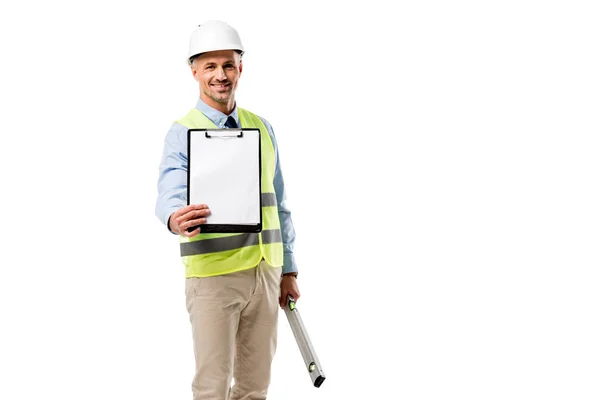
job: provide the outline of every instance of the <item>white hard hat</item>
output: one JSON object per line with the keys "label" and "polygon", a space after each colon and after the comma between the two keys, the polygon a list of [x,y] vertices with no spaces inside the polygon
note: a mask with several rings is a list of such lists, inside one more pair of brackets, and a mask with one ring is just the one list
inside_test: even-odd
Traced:
{"label": "white hard hat", "polygon": [[236,50],[242,55],[244,51],[239,35],[236,30],[223,21],[212,20],[204,23],[194,30],[191,36],[190,40],[188,58],[189,63],[190,58],[204,52],[223,50]]}

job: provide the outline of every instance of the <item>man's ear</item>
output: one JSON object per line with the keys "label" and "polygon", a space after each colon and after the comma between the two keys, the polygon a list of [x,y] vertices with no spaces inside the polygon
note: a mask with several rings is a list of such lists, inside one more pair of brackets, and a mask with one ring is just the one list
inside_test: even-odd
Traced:
{"label": "man's ear", "polygon": [[243,64],[241,58],[240,60],[239,69],[240,75],[241,75],[243,67]]}
{"label": "man's ear", "polygon": [[197,81],[198,81],[198,77],[197,76],[198,72],[196,67],[195,66],[193,62],[190,66],[191,72],[193,76],[193,78]]}

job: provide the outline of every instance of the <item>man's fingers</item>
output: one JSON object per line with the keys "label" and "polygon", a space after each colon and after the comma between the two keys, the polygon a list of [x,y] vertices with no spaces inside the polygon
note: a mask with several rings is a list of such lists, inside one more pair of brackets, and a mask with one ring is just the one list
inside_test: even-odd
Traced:
{"label": "man's fingers", "polygon": [[289,293],[286,291],[282,291],[279,300],[280,306],[284,309],[287,303]]}
{"label": "man's fingers", "polygon": [[174,212],[175,217],[179,217],[191,211],[195,210],[199,210],[208,209],[208,205],[204,204],[193,204],[182,207]]}
{"label": "man's fingers", "polygon": [[184,214],[180,216],[175,218],[175,222],[180,228],[182,230],[186,229],[192,226],[206,223],[206,217],[210,215],[210,210],[206,208],[199,210],[191,210]]}
{"label": "man's fingers", "polygon": [[199,225],[206,224],[207,220],[206,218],[198,218],[200,219],[196,219],[185,222],[184,223],[180,225],[182,230],[186,230],[191,227]]}
{"label": "man's fingers", "polygon": [[212,212],[208,209],[200,209],[202,210],[197,210],[193,212],[193,215],[196,217],[206,217],[210,215],[211,213]]}
{"label": "man's fingers", "polygon": [[177,233],[183,236],[190,237],[194,236],[200,233],[200,228],[196,228],[193,232],[188,232],[188,229],[206,223],[206,218],[211,214],[210,210],[206,204],[192,204],[180,208],[172,214],[169,220],[169,228],[175,233]]}
{"label": "man's fingers", "polygon": [[299,291],[292,289],[290,289],[283,300],[284,307],[287,302],[287,299],[288,295],[292,297],[294,299],[294,303],[295,302],[299,301],[300,295]]}
{"label": "man's fingers", "polygon": [[205,224],[208,222],[206,217],[210,214],[210,210],[206,209],[202,209],[204,210],[199,210],[191,211],[182,217],[188,220],[182,223],[181,222],[181,227],[185,229],[195,226]]}
{"label": "man's fingers", "polygon": [[194,205],[188,205],[183,207],[182,207],[175,211],[174,215],[176,216],[174,217],[179,217],[184,214],[188,212],[194,208]]}
{"label": "man's fingers", "polygon": [[279,300],[278,298],[280,307],[284,307],[284,302],[283,300],[285,296],[286,298],[286,294],[282,291],[280,293]]}
{"label": "man's fingers", "polygon": [[300,297],[300,295],[299,291],[294,291],[289,294],[295,299],[293,300],[298,301]]}
{"label": "man's fingers", "polygon": [[188,211],[180,216],[176,218],[176,222],[180,224],[182,224],[186,221],[194,219],[200,217],[207,217],[211,213],[209,209],[205,208],[203,209],[193,209]]}
{"label": "man's fingers", "polygon": [[187,237],[191,237],[195,236],[200,233],[201,229],[199,228],[196,229],[191,232],[188,232],[186,228],[186,230],[182,230],[182,235]]}

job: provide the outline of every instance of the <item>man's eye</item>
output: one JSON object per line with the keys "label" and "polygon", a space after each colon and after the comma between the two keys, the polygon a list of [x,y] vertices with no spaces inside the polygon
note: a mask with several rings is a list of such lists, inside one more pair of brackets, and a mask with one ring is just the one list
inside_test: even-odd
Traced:
{"label": "man's eye", "polygon": [[214,66],[207,66],[206,69],[214,69]]}
{"label": "man's eye", "polygon": [[225,65],[225,68],[229,69],[233,69],[234,67],[234,65],[228,64],[229,65]]}

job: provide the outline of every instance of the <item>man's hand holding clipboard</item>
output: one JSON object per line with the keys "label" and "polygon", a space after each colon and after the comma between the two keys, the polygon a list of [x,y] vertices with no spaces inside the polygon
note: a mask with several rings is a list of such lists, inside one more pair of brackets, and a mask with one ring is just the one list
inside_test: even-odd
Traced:
{"label": "man's hand holding clipboard", "polygon": [[[172,214],[169,220],[169,228],[172,232],[182,236],[191,237],[195,236],[200,233],[201,229],[199,225],[205,224],[207,221],[207,217],[211,214],[210,210],[206,204],[191,204],[181,208]],[[197,227],[190,232],[189,228]]]}

